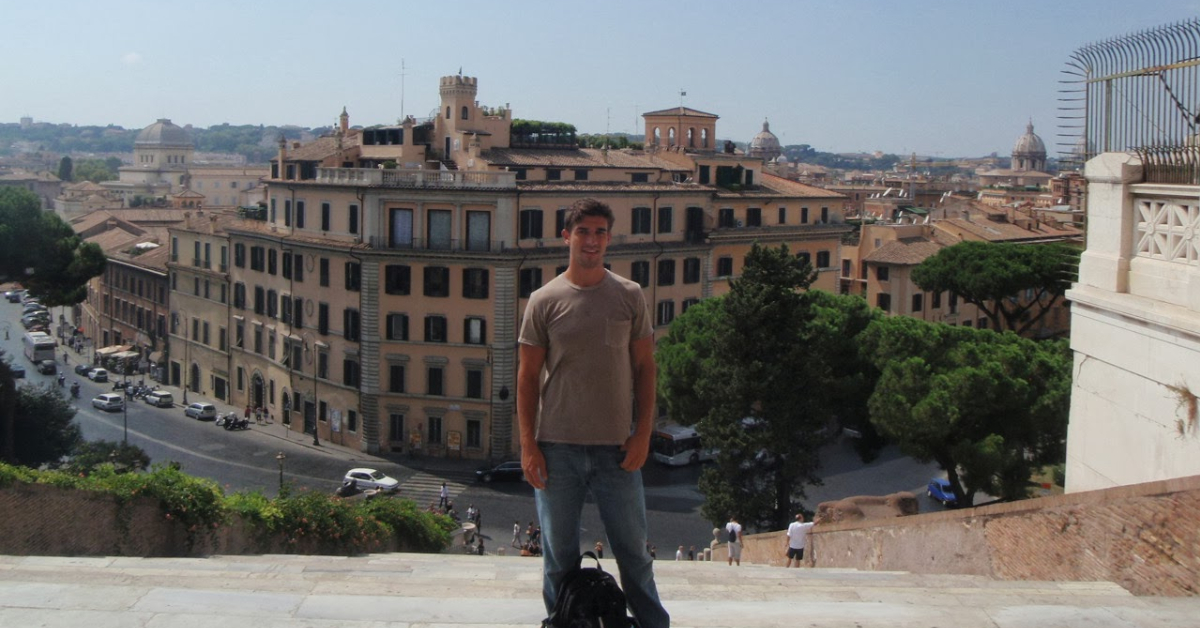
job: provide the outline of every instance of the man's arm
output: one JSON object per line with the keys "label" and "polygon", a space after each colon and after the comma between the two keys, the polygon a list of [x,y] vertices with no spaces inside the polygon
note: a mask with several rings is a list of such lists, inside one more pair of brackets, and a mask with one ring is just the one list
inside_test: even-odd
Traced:
{"label": "man's arm", "polygon": [[654,350],[653,335],[631,342],[630,349],[633,372],[636,416],[634,433],[628,438],[622,448],[626,454],[621,466],[624,470],[632,472],[642,468],[648,456],[650,438],[654,423],[654,410],[656,398],[656,364],[654,358]]}
{"label": "man's arm", "polygon": [[544,364],[546,353],[545,348],[521,343],[519,347],[519,362],[517,386],[517,406],[522,466],[526,481],[539,490],[544,488],[547,474],[545,460],[536,442],[537,417],[540,401],[540,375]]}

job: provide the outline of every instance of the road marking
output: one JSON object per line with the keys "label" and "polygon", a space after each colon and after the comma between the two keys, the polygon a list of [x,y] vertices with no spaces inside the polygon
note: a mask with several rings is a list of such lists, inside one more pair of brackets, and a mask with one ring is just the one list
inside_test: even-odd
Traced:
{"label": "road marking", "polygon": [[467,485],[456,481],[452,481],[423,472],[416,472],[401,484],[400,495],[413,500],[420,507],[424,507],[426,503],[438,504],[440,499],[440,490],[442,482],[446,483],[450,501],[454,501],[460,493],[466,490]]}

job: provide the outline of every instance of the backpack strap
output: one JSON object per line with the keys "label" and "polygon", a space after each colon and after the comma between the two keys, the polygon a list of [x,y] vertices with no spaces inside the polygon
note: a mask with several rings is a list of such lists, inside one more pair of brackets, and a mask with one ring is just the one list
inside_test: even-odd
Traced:
{"label": "backpack strap", "polygon": [[596,562],[597,568],[601,568],[601,564],[599,559],[594,552],[589,550],[584,552],[580,555],[579,560],[577,566],[579,568],[583,568],[583,562],[585,558],[590,558]]}

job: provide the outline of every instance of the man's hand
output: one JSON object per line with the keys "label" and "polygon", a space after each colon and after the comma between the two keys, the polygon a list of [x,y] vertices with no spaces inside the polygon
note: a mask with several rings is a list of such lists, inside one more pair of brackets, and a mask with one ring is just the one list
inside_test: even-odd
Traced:
{"label": "man's hand", "polygon": [[521,461],[525,480],[536,489],[544,489],[546,480],[548,476],[544,456],[536,444],[522,447]]}
{"label": "man's hand", "polygon": [[625,453],[625,457],[620,466],[624,471],[631,472],[639,470],[645,463],[647,459],[649,451],[649,435],[643,437],[636,433],[628,438],[620,448]]}

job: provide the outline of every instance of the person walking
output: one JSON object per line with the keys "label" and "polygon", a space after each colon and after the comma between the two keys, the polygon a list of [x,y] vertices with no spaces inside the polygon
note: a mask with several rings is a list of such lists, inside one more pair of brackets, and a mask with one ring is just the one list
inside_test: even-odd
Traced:
{"label": "person walking", "polygon": [[449,491],[446,482],[442,481],[439,493],[439,508],[444,509],[448,508],[449,500]]}
{"label": "person walking", "polygon": [[522,545],[521,533],[521,529],[518,521],[514,520],[513,532],[513,536],[511,546],[515,548],[520,548]]}
{"label": "person walking", "polygon": [[670,616],[661,603],[654,578],[653,563],[644,547],[647,534],[644,488],[640,470],[647,459],[653,423],[656,381],[652,322],[641,286],[609,271],[603,266],[615,219],[610,207],[594,199],[581,199],[566,209],[561,236],[569,248],[568,268],[530,296],[519,332],[518,415],[522,466],[526,479],[534,488],[538,517],[544,529],[543,598],[547,612],[553,610],[562,577],[577,565],[580,554],[581,516],[586,494],[591,494],[600,513],[632,615],[642,628],[667,628]]}
{"label": "person walking", "polygon": [[742,545],[742,526],[737,522],[735,517],[731,517],[726,526],[726,531],[728,535],[728,563],[731,567],[735,561],[740,567],[740,561]]}
{"label": "person walking", "polygon": [[813,526],[813,522],[806,522],[803,513],[798,513],[795,517],[795,521],[790,524],[787,533],[787,563],[785,568],[792,567],[793,559],[795,562],[795,567],[799,568],[803,559],[808,537]]}

